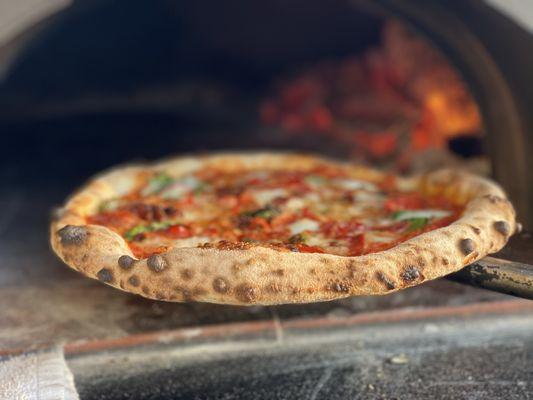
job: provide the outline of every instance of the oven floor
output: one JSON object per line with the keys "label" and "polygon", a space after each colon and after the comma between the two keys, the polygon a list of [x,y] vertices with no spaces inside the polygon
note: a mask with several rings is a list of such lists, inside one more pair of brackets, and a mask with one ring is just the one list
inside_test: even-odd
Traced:
{"label": "oven floor", "polygon": [[261,399],[417,399],[421,398],[444,399],[527,399],[532,394],[533,316],[525,316],[475,317],[464,319],[446,319],[349,326],[324,329],[284,330],[276,338],[254,335],[239,339],[175,346],[160,346],[129,351],[115,351],[70,357],[69,363],[76,377],[76,383],[82,400],[122,399]]}
{"label": "oven floor", "polygon": [[236,307],[201,304],[176,304],[151,301],[116,290],[84,277],[67,268],[52,254],[48,244],[48,214],[52,206],[60,203],[73,188],[79,175],[56,167],[40,170],[30,164],[25,168],[14,164],[1,169],[4,185],[0,189],[0,303],[0,354],[7,355],[57,344],[63,344],[82,399],[149,398],[225,399],[300,398],[418,398],[424,396],[436,398],[527,398],[532,392],[533,302],[444,280],[440,280],[383,297],[363,297],[309,305],[269,307]]}

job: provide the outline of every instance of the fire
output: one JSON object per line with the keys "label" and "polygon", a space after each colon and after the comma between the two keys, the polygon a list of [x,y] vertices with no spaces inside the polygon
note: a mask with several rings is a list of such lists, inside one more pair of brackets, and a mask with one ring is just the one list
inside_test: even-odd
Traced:
{"label": "fire", "polygon": [[390,20],[384,24],[380,46],[369,50],[360,56],[318,63],[297,75],[279,82],[270,98],[261,103],[260,116],[263,123],[280,127],[288,134],[321,136],[331,138],[347,147],[354,157],[375,162],[389,163],[400,169],[406,169],[416,153],[430,149],[445,149],[449,139],[459,135],[481,135],[481,119],[478,107],[461,78],[442,55],[426,41],[414,35],[396,20]]}

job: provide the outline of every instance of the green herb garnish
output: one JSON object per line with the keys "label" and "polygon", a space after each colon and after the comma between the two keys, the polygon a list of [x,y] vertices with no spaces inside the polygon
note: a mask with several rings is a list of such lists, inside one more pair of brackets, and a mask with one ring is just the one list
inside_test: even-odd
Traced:
{"label": "green herb garnish", "polygon": [[288,239],[288,243],[293,244],[302,244],[306,242],[309,238],[309,235],[305,233],[300,233],[293,235]]}
{"label": "green herb garnish", "polygon": [[99,208],[99,212],[105,212],[112,211],[116,210],[119,206],[120,204],[120,200],[118,199],[111,199],[104,201],[100,204]]}
{"label": "green herb garnish", "polygon": [[429,220],[428,218],[412,218],[407,220],[409,223],[408,231],[413,231],[418,230],[424,228],[427,224]]}
{"label": "green herb garnish", "polygon": [[168,175],[169,174],[163,173],[159,173],[150,178],[147,186],[142,190],[141,195],[146,196],[158,193],[166,187],[173,182],[173,178]]}
{"label": "green herb garnish", "polygon": [[327,180],[323,177],[318,175],[309,175],[304,178],[304,180],[307,184],[314,185],[323,185],[326,181]]}
{"label": "green herb garnish", "polygon": [[125,232],[124,235],[125,238],[130,241],[134,239],[138,234],[149,232],[166,229],[174,223],[171,222],[154,222],[147,225],[138,225]]}
{"label": "green herb garnish", "polygon": [[240,216],[245,217],[258,217],[263,218],[267,220],[270,220],[280,214],[280,212],[277,208],[270,206],[266,206],[266,207],[259,209],[251,211],[246,211],[241,213]]}

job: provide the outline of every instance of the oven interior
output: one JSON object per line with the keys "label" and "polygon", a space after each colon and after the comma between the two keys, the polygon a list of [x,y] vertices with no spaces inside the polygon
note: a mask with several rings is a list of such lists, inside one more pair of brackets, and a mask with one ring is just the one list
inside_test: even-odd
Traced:
{"label": "oven interior", "polygon": [[[342,158],[407,173],[445,166],[465,168],[497,179],[511,195],[526,226],[530,222],[527,96],[520,92],[528,73],[515,72],[497,62],[503,51],[481,47],[487,29],[480,21],[501,27],[501,40],[523,38],[510,22],[485,5],[472,2],[444,7],[444,2],[379,1],[301,0],[253,3],[240,0],[180,2],[77,2],[34,27],[14,43],[17,50],[0,82],[0,128],[4,137],[2,202],[4,206],[0,297],[8,305],[0,315],[6,328],[0,329],[3,353],[63,342],[82,398],[266,398],[384,396],[417,394],[445,398],[464,395],[520,396],[527,392],[527,384],[518,384],[511,389],[486,377],[487,345],[493,358],[504,357],[523,363],[512,374],[496,367],[492,374],[516,382],[528,382],[527,357],[514,357],[533,348],[526,332],[533,327],[532,306],[526,301],[444,279],[385,297],[356,298],[312,305],[243,308],[202,304],[176,304],[151,301],[115,291],[80,277],[60,264],[47,249],[47,212],[92,174],[116,164],[183,153],[253,149],[299,150]],[[508,259],[530,263],[531,236],[524,234],[503,255]],[[533,62],[525,55],[523,69]],[[456,364],[467,373],[453,372]],[[524,35],[525,48],[532,38]]]}

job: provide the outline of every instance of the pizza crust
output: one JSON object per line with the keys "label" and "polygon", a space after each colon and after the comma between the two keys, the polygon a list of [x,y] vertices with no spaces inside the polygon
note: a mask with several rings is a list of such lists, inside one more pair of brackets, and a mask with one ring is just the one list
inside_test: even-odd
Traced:
{"label": "pizza crust", "polygon": [[166,253],[135,261],[126,242],[121,236],[105,227],[96,225],[85,225],[85,217],[95,212],[101,201],[127,193],[135,184],[135,177],[140,171],[165,170],[172,174],[190,173],[200,168],[213,166],[230,171],[237,171],[243,168],[304,169],[326,164],[342,165],[350,170],[350,174],[372,180],[383,178],[382,172],[305,155],[264,153],[230,153],[214,155],[176,158],[154,164],[120,167],[95,178],[77,193],[57,212],[51,225],[50,236],[52,248],[66,264],[85,275],[122,290],[153,299],[168,301],[198,301],[236,305],[299,303],[323,301],[358,295],[385,294],[449,274],[489,254],[500,250],[517,228],[514,209],[499,186],[488,180],[462,172],[443,170],[400,180],[401,187],[415,189],[427,194],[441,194],[454,202],[466,205],[461,218],[448,226],[419,235],[388,250],[356,257],[350,257],[327,254],[284,252],[257,246],[239,250],[224,250],[208,248],[176,248]]}

